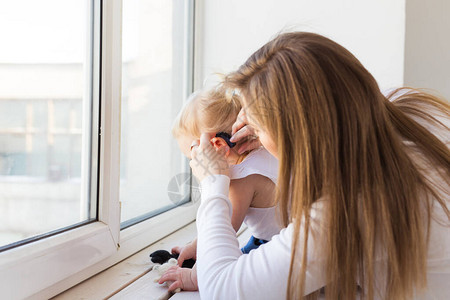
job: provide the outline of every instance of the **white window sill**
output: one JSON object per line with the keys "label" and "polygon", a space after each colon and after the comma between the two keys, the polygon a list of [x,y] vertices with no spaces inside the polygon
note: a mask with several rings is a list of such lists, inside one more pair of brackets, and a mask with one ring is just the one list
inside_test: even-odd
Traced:
{"label": "white window sill", "polygon": [[[169,299],[175,300],[200,299],[198,292],[184,292],[178,293],[171,297],[167,292],[167,286],[158,284],[153,281],[156,275],[151,272],[153,264],[150,260],[149,254],[156,250],[164,249],[170,251],[171,247],[184,245],[196,237],[196,224],[193,222],[169,235],[117,264],[102,272],[90,278],[53,298],[57,300],[74,299]],[[238,233],[238,238],[242,247],[248,240],[251,233],[243,226]]]}

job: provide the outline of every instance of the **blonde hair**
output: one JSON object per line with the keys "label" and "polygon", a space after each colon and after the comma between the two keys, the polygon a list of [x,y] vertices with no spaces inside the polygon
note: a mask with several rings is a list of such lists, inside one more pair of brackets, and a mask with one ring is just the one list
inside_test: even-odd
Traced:
{"label": "blonde hair", "polygon": [[[279,168],[277,196],[285,226],[292,221],[294,228],[290,268],[287,289],[288,300],[303,298],[307,256],[307,248],[312,204],[322,197],[328,198],[329,206],[323,222],[327,224],[325,248],[327,280],[325,291],[327,299],[355,299],[357,291],[356,280],[359,279],[368,299],[375,298],[375,254],[378,249],[387,255],[385,288],[386,299],[409,299],[414,292],[426,286],[426,264],[428,231],[433,200],[437,201],[450,219],[450,212],[438,188],[424,176],[409,156],[405,140],[413,143],[432,166],[436,167],[448,188],[450,173],[450,152],[446,145],[414,120],[413,116],[428,120],[447,132],[449,128],[418,107],[418,103],[437,109],[448,118],[450,114],[450,105],[444,101],[421,91],[405,94],[393,102],[382,95],[374,78],[349,51],[327,38],[313,33],[295,32],[281,34],[258,50],[235,72],[228,75],[225,81],[226,86],[240,90],[247,113],[270,135],[277,146]],[[298,246],[301,229],[305,240]]]}
{"label": "blonde hair", "polygon": [[200,90],[193,93],[188,100],[174,121],[172,129],[172,135],[176,138],[182,135],[189,135],[193,137],[200,137],[202,132],[226,132],[231,134],[232,126],[236,119],[241,107],[239,96],[231,91],[226,90],[223,86],[219,85],[209,90]]}

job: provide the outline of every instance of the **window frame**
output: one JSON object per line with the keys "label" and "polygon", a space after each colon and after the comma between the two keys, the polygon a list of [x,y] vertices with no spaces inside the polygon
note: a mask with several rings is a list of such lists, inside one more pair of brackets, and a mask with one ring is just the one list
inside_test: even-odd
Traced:
{"label": "window frame", "polygon": [[[93,105],[92,116],[93,126],[92,134],[99,137],[98,143],[92,139],[92,147],[85,149],[94,160],[99,162],[98,169],[92,165],[89,183],[81,188],[84,196],[90,195],[92,206],[98,199],[97,214],[97,221],[5,251],[0,253],[0,281],[2,296],[8,299],[39,298],[50,298],[111,266],[191,222],[195,219],[199,201],[185,204],[124,229],[120,231],[120,202],[119,198],[120,176],[120,139],[122,44],[122,0],[92,0],[93,12],[91,22],[94,27],[93,45],[99,44],[97,55],[93,52],[92,59],[93,66],[99,64],[98,72],[94,71],[91,82],[95,83],[90,90],[93,101],[98,101],[99,105]],[[198,42],[198,37],[194,32],[194,28],[198,28],[198,22],[195,17],[199,8],[194,0],[184,1],[187,15],[186,38],[184,43],[185,63],[185,88],[186,95],[192,91],[193,82],[198,78],[192,62],[197,56],[193,44]]]}

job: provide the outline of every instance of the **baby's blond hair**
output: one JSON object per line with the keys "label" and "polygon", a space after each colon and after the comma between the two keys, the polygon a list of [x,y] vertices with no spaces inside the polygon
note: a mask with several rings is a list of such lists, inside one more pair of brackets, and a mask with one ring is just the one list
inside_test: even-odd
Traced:
{"label": "baby's blond hair", "polygon": [[200,137],[202,132],[226,132],[231,134],[232,126],[236,119],[241,107],[239,96],[233,92],[229,91],[219,85],[209,90],[200,90],[193,93],[175,119],[172,129],[172,133],[175,138],[185,135],[189,135],[193,137]]}

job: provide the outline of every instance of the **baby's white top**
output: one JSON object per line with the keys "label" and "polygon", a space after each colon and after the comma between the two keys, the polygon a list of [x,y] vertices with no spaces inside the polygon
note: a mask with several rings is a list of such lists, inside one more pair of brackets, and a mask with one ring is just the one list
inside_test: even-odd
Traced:
{"label": "baby's white top", "polygon": [[252,174],[259,174],[268,178],[272,180],[276,184],[278,172],[278,160],[268,152],[263,146],[255,149],[248,154],[240,164],[232,165],[230,167],[230,180],[244,178]]}
{"label": "baby's white top", "polygon": [[[263,146],[250,152],[240,164],[230,166],[230,180],[244,178],[253,174],[258,174],[266,177],[272,180],[276,185],[278,169],[278,160],[267,151]],[[244,222],[248,227],[253,236],[259,239],[271,240],[272,236],[279,233],[282,228],[281,223],[276,216],[276,212],[277,206],[271,206],[273,207],[263,208],[249,207],[245,217]]]}

